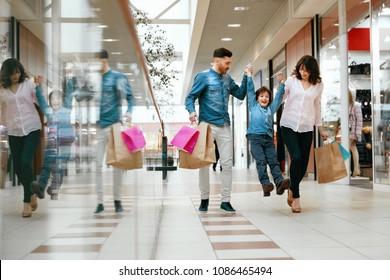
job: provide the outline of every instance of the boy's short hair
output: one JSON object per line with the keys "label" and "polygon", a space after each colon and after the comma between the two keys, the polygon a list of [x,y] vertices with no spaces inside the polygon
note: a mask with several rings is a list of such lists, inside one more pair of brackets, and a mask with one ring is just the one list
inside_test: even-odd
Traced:
{"label": "boy's short hair", "polygon": [[213,55],[214,58],[222,58],[226,56],[227,57],[232,57],[232,55],[233,55],[231,51],[230,51],[225,48],[217,48],[219,49],[215,49]]}
{"label": "boy's short hair", "polygon": [[256,102],[258,98],[260,94],[260,93],[265,92],[267,92],[269,96],[269,105],[272,102],[273,98],[273,96],[271,92],[266,86],[263,86],[261,87],[257,90],[255,94],[256,94]]}

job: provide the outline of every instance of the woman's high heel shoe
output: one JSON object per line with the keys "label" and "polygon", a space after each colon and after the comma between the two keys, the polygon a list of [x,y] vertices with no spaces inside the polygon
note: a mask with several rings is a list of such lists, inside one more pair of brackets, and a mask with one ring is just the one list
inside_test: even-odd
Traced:
{"label": "woman's high heel shoe", "polygon": [[300,200],[299,198],[295,198],[294,200],[293,198],[292,205],[292,212],[295,213],[300,213],[301,211]]}
{"label": "woman's high heel shoe", "polygon": [[24,218],[28,218],[32,216],[32,212],[30,203],[24,203],[24,209],[23,207],[22,217]]}
{"label": "woman's high heel shoe", "polygon": [[30,201],[31,210],[34,211],[36,210],[38,206],[37,195],[35,194],[34,193],[31,197],[31,203]]}
{"label": "woman's high heel shoe", "polygon": [[290,207],[292,207],[293,197],[292,196],[292,192],[289,188],[288,191],[288,195],[287,202]]}

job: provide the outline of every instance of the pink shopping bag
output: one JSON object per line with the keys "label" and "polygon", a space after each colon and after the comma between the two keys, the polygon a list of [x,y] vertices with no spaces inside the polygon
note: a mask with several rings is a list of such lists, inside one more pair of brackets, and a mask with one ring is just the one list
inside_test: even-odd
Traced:
{"label": "pink shopping bag", "polygon": [[146,146],[146,142],[143,134],[141,130],[134,126],[125,130],[121,131],[122,137],[127,147],[132,154],[140,150]]}
{"label": "pink shopping bag", "polygon": [[174,137],[171,142],[171,144],[191,154],[193,152],[194,148],[199,136],[199,132],[197,129],[187,126],[183,126]]}

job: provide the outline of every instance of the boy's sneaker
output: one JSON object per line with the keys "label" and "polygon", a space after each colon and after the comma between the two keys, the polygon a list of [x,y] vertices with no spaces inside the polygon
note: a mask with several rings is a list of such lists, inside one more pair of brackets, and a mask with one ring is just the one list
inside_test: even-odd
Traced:
{"label": "boy's sneaker", "polygon": [[39,183],[37,181],[33,181],[32,183],[31,181],[30,187],[32,192],[38,196],[38,198],[43,199],[45,196],[44,188],[41,188]]}
{"label": "boy's sneaker", "polygon": [[202,198],[201,203],[199,207],[199,212],[204,212],[204,213],[208,211],[209,199],[203,199]]}
{"label": "boy's sneaker", "polygon": [[272,183],[268,183],[270,184],[262,185],[263,191],[263,196],[266,197],[270,196],[270,194],[273,190],[274,189],[274,185]]}
{"label": "boy's sneaker", "polygon": [[230,202],[222,202],[220,206],[220,210],[226,213],[231,214],[235,214],[236,212],[236,211],[232,206]]}
{"label": "boy's sneaker", "polygon": [[115,207],[115,212],[123,212],[123,207],[122,209],[121,201],[117,200],[114,201]]}
{"label": "boy's sneaker", "polygon": [[94,213],[97,214],[102,212],[103,210],[104,212],[104,208],[103,204],[98,204],[98,205]]}
{"label": "boy's sneaker", "polygon": [[58,200],[58,198],[59,190],[54,188],[51,186],[50,185],[47,189],[47,193],[50,195],[52,200]]}
{"label": "boy's sneaker", "polygon": [[279,195],[283,195],[284,191],[288,189],[290,185],[290,181],[291,182],[289,178],[288,178],[281,180],[277,185],[276,189],[276,193]]}

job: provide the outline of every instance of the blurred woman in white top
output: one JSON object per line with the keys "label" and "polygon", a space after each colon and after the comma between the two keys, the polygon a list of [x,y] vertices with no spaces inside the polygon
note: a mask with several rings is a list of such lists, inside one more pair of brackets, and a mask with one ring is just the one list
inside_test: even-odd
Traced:
{"label": "blurred woman in white top", "polygon": [[290,165],[290,175],[291,183],[288,192],[288,203],[292,208],[292,212],[297,213],[301,212],[299,185],[306,173],[312,142],[314,125],[318,128],[320,134],[325,140],[327,136],[322,126],[322,121],[320,103],[323,87],[318,64],[315,58],[305,54],[297,63],[291,76],[287,79],[285,86],[285,92],[284,97],[286,102],[281,119],[280,124],[284,141],[290,155],[291,162]]}
{"label": "blurred woman in white top", "polygon": [[11,58],[4,61],[1,67],[0,76],[0,91],[1,113],[1,124],[6,126],[8,135],[8,140],[13,162],[13,167],[19,180],[23,186],[24,192],[22,217],[31,217],[32,213],[37,207],[37,197],[31,191],[30,185],[34,178],[32,163],[40,138],[41,123],[39,115],[34,105],[36,90],[35,82],[29,79],[22,64],[17,59]]}

